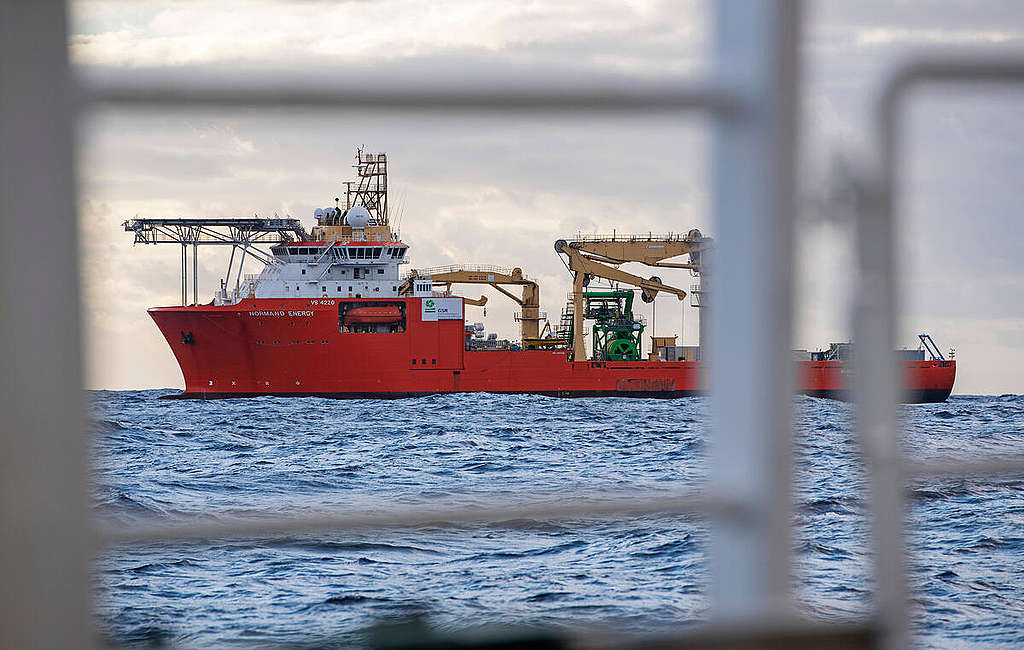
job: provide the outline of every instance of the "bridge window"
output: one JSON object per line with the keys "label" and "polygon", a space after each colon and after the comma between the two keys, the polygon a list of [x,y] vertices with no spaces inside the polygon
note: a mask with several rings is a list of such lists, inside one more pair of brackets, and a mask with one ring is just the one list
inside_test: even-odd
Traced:
{"label": "bridge window", "polygon": [[288,251],[290,255],[298,255],[299,253],[299,248],[295,247],[289,247]]}

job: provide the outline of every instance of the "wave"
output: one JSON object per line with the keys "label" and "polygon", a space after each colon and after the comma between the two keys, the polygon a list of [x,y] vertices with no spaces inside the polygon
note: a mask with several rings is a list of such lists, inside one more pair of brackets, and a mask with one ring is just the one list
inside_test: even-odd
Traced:
{"label": "wave", "polygon": [[415,553],[431,555],[443,555],[442,552],[432,549],[410,545],[392,544],[377,542],[345,542],[323,541],[286,540],[277,543],[276,545],[324,553],[337,553],[354,552],[377,551],[403,553]]}
{"label": "wave", "polygon": [[[416,505],[455,508],[524,500],[552,502],[620,490],[632,493],[707,486],[710,437],[707,400],[576,400],[514,395],[451,395],[389,401],[260,398],[206,403],[156,399],[165,391],[90,393],[94,480],[91,496],[95,515],[115,525],[143,520],[182,521],[187,515],[306,514],[339,509],[375,512]],[[672,619],[693,622],[707,616],[709,522],[698,517],[581,518],[555,522],[511,515],[504,521],[453,528],[439,525],[373,532],[297,534],[243,540],[127,546],[104,551],[99,558],[97,612],[113,644],[144,645],[149,632],[173,645],[217,647],[246,641],[330,639],[356,634],[376,618],[413,611],[428,602],[448,630],[461,621],[487,623],[537,619],[556,626],[609,617],[643,631]],[[913,549],[911,578],[928,626],[925,645],[956,646],[983,615],[989,637],[1024,638],[1024,582],[1011,580],[1013,563],[1024,554],[1024,537],[1014,526],[1024,511],[1024,481],[989,478],[914,480],[909,491],[908,534]],[[808,398],[794,399],[797,449],[795,574],[810,616],[868,615],[872,590],[867,486],[850,406]],[[1024,448],[1024,399],[1017,394],[994,397],[955,397],[945,404],[907,408],[904,441],[914,457],[973,458],[980,455],[979,440],[999,453]]]}

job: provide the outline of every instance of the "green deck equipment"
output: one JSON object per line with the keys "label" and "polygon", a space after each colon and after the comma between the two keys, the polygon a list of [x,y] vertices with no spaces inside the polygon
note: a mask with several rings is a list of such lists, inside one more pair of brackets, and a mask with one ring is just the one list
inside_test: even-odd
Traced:
{"label": "green deck equipment", "polygon": [[634,290],[613,290],[611,291],[584,291],[584,318],[594,320],[593,331],[593,360],[634,361],[641,359],[641,343],[644,326],[641,321],[633,316],[632,310]]}

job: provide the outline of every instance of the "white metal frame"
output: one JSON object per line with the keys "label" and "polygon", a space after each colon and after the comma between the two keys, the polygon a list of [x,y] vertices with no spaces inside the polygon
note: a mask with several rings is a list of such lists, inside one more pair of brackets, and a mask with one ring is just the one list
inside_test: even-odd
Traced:
{"label": "white metal frame", "polygon": [[974,477],[1024,473],[1024,456],[966,462],[916,463],[903,458],[898,413],[899,369],[890,352],[895,348],[899,309],[896,256],[898,233],[894,223],[899,205],[901,136],[899,121],[901,108],[913,89],[930,84],[1024,83],[1024,53],[1013,56],[953,57],[930,56],[903,64],[886,82],[879,97],[875,114],[877,169],[857,183],[857,228],[858,282],[855,298],[855,388],[860,439],[869,470],[875,551],[875,609],[888,647],[906,647],[910,643],[904,531],[906,478],[913,477],[963,476]]}
{"label": "white metal frame", "polygon": [[[792,246],[795,210],[801,4],[795,0],[716,3],[714,83],[673,79],[619,83],[573,79],[498,84],[482,78],[448,85],[363,85],[357,95],[341,87],[311,88],[283,78],[202,81],[154,75],[112,74],[73,85],[67,62],[65,6],[61,3],[0,0],[0,303],[4,310],[0,323],[0,409],[5,419],[0,446],[0,647],[84,647],[95,643],[90,606],[89,563],[96,545],[293,533],[297,531],[387,529],[429,522],[459,525],[516,519],[572,519],[700,512],[713,518],[713,616],[720,622],[768,630],[772,622],[792,616],[791,575],[792,383],[778,374],[790,367],[793,294]],[[704,111],[715,116],[713,157],[717,276],[710,351],[713,364],[712,494],[574,500],[552,505],[517,503],[471,511],[428,508],[377,513],[340,512],[309,519],[206,520],[125,530],[94,529],[89,525],[87,450],[82,417],[80,316],[77,260],[73,128],[77,113],[96,105],[159,108],[249,106],[382,111]],[[906,67],[889,82],[879,104],[879,167],[856,181],[858,192],[857,380],[858,424],[870,471],[875,535],[878,633],[889,648],[908,644],[903,529],[905,477],[1023,472],[1020,458],[976,464],[909,465],[900,455],[896,368],[891,361],[897,312],[893,224],[899,159],[897,112],[909,88],[928,81],[1022,81],[1024,65],[1015,60],[931,61]]]}

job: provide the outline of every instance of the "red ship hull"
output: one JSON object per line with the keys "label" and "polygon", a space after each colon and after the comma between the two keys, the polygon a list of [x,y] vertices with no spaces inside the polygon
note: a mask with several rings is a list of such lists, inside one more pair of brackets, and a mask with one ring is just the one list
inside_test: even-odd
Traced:
{"label": "red ship hull", "polygon": [[[184,376],[186,390],[177,397],[218,398],[266,395],[353,398],[396,398],[451,392],[529,393],[563,397],[610,396],[675,398],[703,394],[706,388],[697,362],[625,361],[569,361],[566,351],[466,350],[463,319],[423,320],[419,298],[396,298],[381,302],[404,303],[407,322],[398,332],[344,332],[339,320],[339,299],[247,299],[236,305],[156,308],[149,312],[173,351]],[[955,377],[955,361],[914,361],[904,362],[905,402],[941,402],[950,395]],[[849,389],[848,371],[841,362],[799,362],[799,392],[818,397],[847,399]]]}

